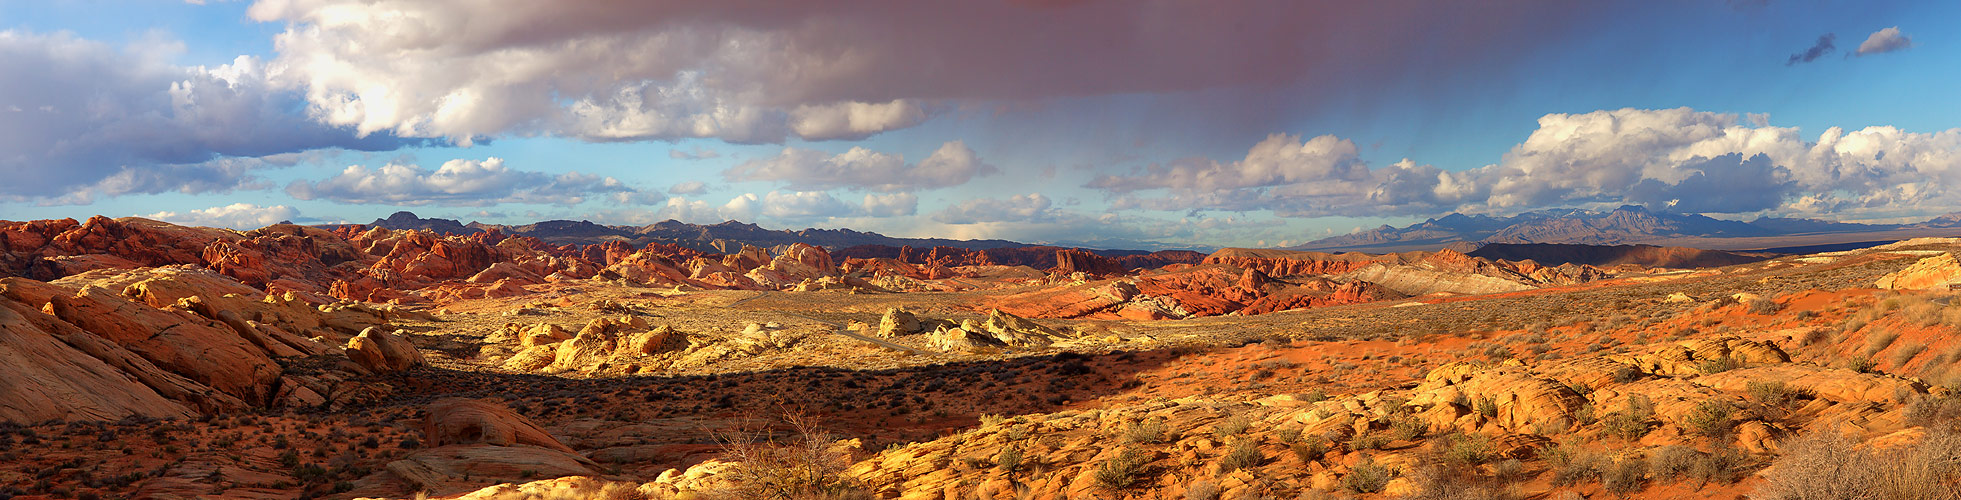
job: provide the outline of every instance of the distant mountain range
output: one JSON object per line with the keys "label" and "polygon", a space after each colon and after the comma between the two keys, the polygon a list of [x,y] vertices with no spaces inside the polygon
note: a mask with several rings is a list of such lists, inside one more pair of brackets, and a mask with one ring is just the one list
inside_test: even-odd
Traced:
{"label": "distant mountain range", "polygon": [[1551,243],[1596,245],[1659,244],[1718,249],[1766,249],[1783,246],[1842,244],[1867,240],[1876,241],[1923,236],[1961,236],[1961,213],[1944,215],[1921,223],[1888,225],[1834,222],[1813,219],[1761,218],[1748,222],[1723,220],[1695,214],[1650,211],[1638,206],[1625,206],[1606,212],[1579,210],[1543,210],[1506,217],[1452,214],[1400,228],[1385,225],[1375,229],[1313,241],[1290,249],[1303,250],[1384,252],[1447,248],[1469,251],[1487,244]]}
{"label": "distant mountain range", "polygon": [[[707,225],[699,225],[670,220],[644,226],[613,226],[584,221],[554,220],[522,225],[466,224],[450,219],[424,218],[403,210],[364,226],[401,230],[410,229],[464,235],[493,229],[508,235],[534,237],[551,244],[593,244],[617,240],[638,247],[657,242],[676,245],[704,252],[727,253],[738,251],[746,244],[765,248],[796,243],[804,243],[832,250],[869,245],[924,248],[942,246],[973,250],[1031,246],[1030,244],[1006,240],[960,240],[936,238],[895,238],[876,233],[842,229],[770,230],[753,224],[730,221]],[[1115,252],[1124,255],[1139,252]]]}

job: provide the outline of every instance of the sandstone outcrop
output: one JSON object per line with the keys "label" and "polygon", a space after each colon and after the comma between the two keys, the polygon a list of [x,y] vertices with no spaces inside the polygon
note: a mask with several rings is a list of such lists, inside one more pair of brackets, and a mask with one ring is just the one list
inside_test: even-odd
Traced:
{"label": "sandstone outcrop", "polygon": [[419,350],[407,339],[402,336],[402,332],[390,333],[375,327],[370,327],[349,341],[345,348],[347,356],[361,366],[377,373],[393,373],[405,371],[413,367],[425,364],[425,359]]}
{"label": "sandstone outcrop", "polygon": [[889,308],[881,318],[877,332],[878,337],[891,338],[917,333],[921,330],[921,324],[917,317],[903,308]]}
{"label": "sandstone outcrop", "polygon": [[1905,269],[1886,275],[1878,279],[1874,286],[1883,289],[1926,290],[1949,290],[1955,283],[1961,283],[1961,265],[1950,252],[1921,259]]}
{"label": "sandstone outcrop", "polygon": [[383,469],[408,485],[407,490],[429,492],[435,494],[454,494],[474,490],[487,483],[543,478],[600,475],[604,469],[590,460],[573,453],[529,446],[452,445],[418,450],[401,459],[386,464]]}

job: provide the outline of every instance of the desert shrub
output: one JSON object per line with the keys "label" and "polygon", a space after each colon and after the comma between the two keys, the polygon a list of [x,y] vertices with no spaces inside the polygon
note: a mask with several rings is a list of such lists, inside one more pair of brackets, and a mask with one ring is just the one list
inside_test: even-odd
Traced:
{"label": "desert shrub", "polygon": [[1346,475],[1341,478],[1342,487],[1358,493],[1380,493],[1393,478],[1394,474],[1389,468],[1377,464],[1371,459],[1365,458],[1359,463]]}
{"label": "desert shrub", "polygon": [[1597,453],[1583,449],[1575,442],[1570,442],[1548,449],[1544,454],[1553,475],[1551,481],[1554,486],[1565,486],[1596,479],[1600,476],[1605,459]]}
{"label": "desert shrub", "polygon": [[1783,381],[1752,381],[1745,386],[1750,399],[1762,405],[1776,407],[1788,407],[1795,404],[1806,395],[1801,389],[1793,388]]}
{"label": "desert shrub", "polygon": [[1099,464],[1093,472],[1093,479],[1099,487],[1109,490],[1120,490],[1130,488],[1138,483],[1148,464],[1148,459],[1142,454],[1132,449],[1127,448],[1120,451],[1118,455]]}
{"label": "desert shrub", "polygon": [[817,428],[812,420],[799,415],[787,415],[784,420],[794,432],[794,436],[780,439],[764,431],[742,431],[717,434],[717,439],[722,443],[724,459],[739,464],[726,473],[729,480],[728,493],[741,498],[778,498],[821,499],[844,498],[859,494],[859,490],[843,472],[851,464],[848,454],[832,449],[835,441],[832,435]]}
{"label": "desert shrub", "polygon": [[1686,475],[1694,465],[1699,454],[1694,448],[1678,445],[1669,445],[1657,449],[1651,453],[1648,459],[1648,468],[1655,481],[1669,481]]}
{"label": "desert shrub", "polygon": [[1869,335],[1862,351],[1862,356],[1870,358],[1889,347],[1899,338],[1899,332],[1886,328],[1876,328]]}
{"label": "desert shrub", "polygon": [[1916,298],[1900,310],[1899,315],[1912,324],[1923,327],[1932,326],[1942,322],[1942,314],[1945,307],[1940,304],[1920,297]]}
{"label": "desert shrub", "polygon": [[1848,360],[1845,364],[1845,368],[1861,373],[1872,373],[1878,364],[1868,357],[1861,356]]}
{"label": "desert shrub", "polygon": [[1414,490],[1411,494],[1401,497],[1405,500],[1507,500],[1513,497],[1503,483],[1504,479],[1481,476],[1475,468],[1434,463],[1418,467],[1409,474]]}
{"label": "desert shrub", "polygon": [[1926,345],[1917,343],[1903,346],[1895,350],[1891,357],[1893,364],[1899,366],[1903,366],[1922,353],[1926,350]]}
{"label": "desert shrub", "polygon": [[1167,423],[1162,417],[1152,417],[1128,424],[1124,437],[1129,443],[1150,444],[1157,444],[1170,442],[1171,438]]}
{"label": "desert shrub", "polygon": [[1329,397],[1324,391],[1318,389],[1299,394],[1296,396],[1302,401],[1311,404],[1327,400]]}
{"label": "desert shrub", "polygon": [[1647,461],[1629,458],[1620,460],[1601,470],[1601,480],[1603,488],[1610,492],[1624,495],[1628,493],[1639,491],[1645,486],[1645,477],[1648,471]]}
{"label": "desert shrub", "polygon": [[1439,441],[1443,447],[1441,454],[1445,462],[1452,464],[1474,466],[1483,463],[1491,458],[1493,445],[1488,437],[1482,434],[1455,434]]}
{"label": "desert shrub", "polygon": [[1728,402],[1720,400],[1706,400],[1699,404],[1684,417],[1682,424],[1685,429],[1702,436],[1713,438],[1720,438],[1727,435],[1735,425],[1731,419],[1736,409]]}
{"label": "desert shrub", "polygon": [[1290,449],[1299,460],[1304,463],[1312,462],[1318,460],[1325,455],[1328,450],[1327,446],[1324,442],[1317,439],[1307,442],[1293,444]]}
{"label": "desert shrub", "polygon": [[996,455],[994,459],[995,467],[1004,472],[1012,474],[1021,471],[1024,466],[1024,452],[1020,447],[1014,446],[1004,446]]}
{"label": "desert shrub", "polygon": [[1221,457],[1217,465],[1217,472],[1222,475],[1244,468],[1257,467],[1265,458],[1258,448],[1253,439],[1242,439],[1232,445],[1226,454]]}
{"label": "desert shrub", "polygon": [[1413,416],[1406,415],[1395,419],[1391,422],[1391,433],[1395,439],[1407,441],[1414,440],[1422,437],[1429,431],[1428,424]]}
{"label": "desert shrub", "polygon": [[1806,331],[1800,340],[1800,344],[1804,346],[1816,345],[1829,339],[1830,335],[1829,331],[1823,328],[1813,328]]}
{"label": "desert shrub", "polygon": [[1303,431],[1301,428],[1284,428],[1275,430],[1275,437],[1282,443],[1293,443],[1298,442]]}
{"label": "desert shrub", "polygon": [[1732,370],[1743,367],[1744,363],[1739,359],[1729,356],[1701,361],[1697,366],[1698,371],[1703,374],[1710,374],[1719,373]]}
{"label": "desert shrub", "polygon": [[1845,500],[1874,498],[1893,500],[1949,500],[1957,497],[1953,482],[1961,478],[1961,437],[1945,432],[1932,433],[1915,445],[1879,450],[1859,447],[1848,437],[1827,431],[1806,434],[1785,444],[1781,454],[1751,497],[1769,500]]}
{"label": "desert shrub", "polygon": [[1653,417],[1652,402],[1644,396],[1637,394],[1630,394],[1626,399],[1622,410],[1610,414],[1602,420],[1603,429],[1610,435],[1629,441],[1637,440],[1648,433],[1656,423]]}
{"label": "desert shrub", "polygon": [[1388,444],[1390,440],[1388,436],[1382,434],[1377,432],[1361,432],[1352,437],[1348,442],[1347,446],[1350,451],[1372,450],[1381,448]]}
{"label": "desert shrub", "polygon": [[1251,421],[1248,417],[1242,416],[1233,416],[1215,425],[1213,429],[1215,436],[1224,437],[1238,435],[1246,431],[1251,425]]}
{"label": "desert shrub", "polygon": [[1748,300],[1745,304],[1747,310],[1750,314],[1763,315],[1767,315],[1774,314],[1783,309],[1783,306],[1771,300],[1765,299]]}
{"label": "desert shrub", "polygon": [[1919,396],[1912,399],[1907,405],[1904,411],[1904,419],[1908,425],[1950,430],[1961,431],[1961,397],[1949,395],[1940,397],[1932,396]]}
{"label": "desert shrub", "polygon": [[1473,400],[1473,408],[1476,413],[1486,418],[1495,418],[1498,412],[1498,405],[1491,397],[1478,397]]}
{"label": "desert shrub", "polygon": [[1698,455],[1689,470],[1690,477],[1703,483],[1730,484],[1741,479],[1745,456],[1724,442],[1710,453]]}
{"label": "desert shrub", "polygon": [[1214,500],[1218,498],[1221,492],[1219,486],[1215,483],[1205,480],[1198,480],[1188,485],[1185,491],[1184,496],[1185,500]]}

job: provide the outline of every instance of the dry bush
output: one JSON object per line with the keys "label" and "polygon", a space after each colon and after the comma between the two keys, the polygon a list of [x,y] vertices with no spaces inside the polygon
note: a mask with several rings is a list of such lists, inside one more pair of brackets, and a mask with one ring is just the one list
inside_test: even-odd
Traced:
{"label": "dry bush", "polygon": [[1259,466],[1265,459],[1264,455],[1259,451],[1257,444],[1254,439],[1242,439],[1234,443],[1227,453],[1221,457],[1217,465],[1217,473],[1221,475],[1227,474],[1237,470]]}
{"label": "dry bush", "polygon": [[1458,465],[1432,463],[1418,468],[1410,474],[1415,492],[1401,498],[1408,500],[1510,500],[1518,497],[1512,494],[1506,479],[1481,475],[1475,468]]}
{"label": "dry bush", "polygon": [[1341,482],[1344,487],[1358,493],[1374,493],[1381,492],[1394,477],[1394,471],[1387,467],[1376,464],[1372,459],[1365,458],[1351,469],[1350,473],[1341,477]]}
{"label": "dry bush", "polygon": [[1650,454],[1648,468],[1656,481],[1669,481],[1686,475],[1694,465],[1699,453],[1694,448],[1680,445],[1669,445],[1657,449]]}
{"label": "dry bush", "polygon": [[1697,405],[1683,420],[1682,427],[1689,431],[1701,436],[1720,439],[1728,435],[1735,425],[1732,419],[1736,409],[1729,402],[1721,400],[1707,400]]}
{"label": "dry bush", "polygon": [[1623,495],[1639,491],[1646,486],[1645,477],[1648,471],[1648,463],[1643,460],[1629,458],[1614,462],[1611,466],[1603,467],[1601,471],[1601,480],[1604,490]]}
{"label": "dry bush", "polygon": [[1889,347],[1898,339],[1899,333],[1889,328],[1876,328],[1868,335],[1866,343],[1861,353],[1862,356],[1869,358],[1875,355]]}
{"label": "dry bush", "polygon": [[1904,420],[1908,425],[1928,427],[1934,429],[1961,432],[1961,398],[1951,395],[1943,397],[1919,395],[1911,399],[1904,411]]}
{"label": "dry bush", "polygon": [[1906,345],[1895,350],[1891,357],[1894,365],[1902,367],[1926,350],[1926,345],[1916,343]]}
{"label": "dry bush", "polygon": [[1199,480],[1187,485],[1184,495],[1185,500],[1216,500],[1219,496],[1221,492],[1220,487],[1215,483],[1205,480]]}
{"label": "dry bush", "polygon": [[1129,488],[1138,484],[1148,465],[1148,459],[1142,454],[1132,449],[1127,448],[1120,451],[1118,455],[1098,465],[1093,472],[1093,479],[1099,487],[1108,490],[1120,490]]}
{"label": "dry bush", "polygon": [[1221,438],[1241,434],[1251,427],[1252,422],[1250,418],[1242,415],[1237,415],[1228,418],[1214,426],[1213,430],[1215,435]]}
{"label": "dry bush", "polygon": [[1891,449],[1876,450],[1858,447],[1850,437],[1823,430],[1805,435],[1783,445],[1783,454],[1764,475],[1764,480],[1751,497],[1767,500],[1961,500],[1961,491],[1954,488],[1952,483],[1961,478],[1961,437],[1947,432],[1932,433],[1915,445]]}
{"label": "dry bush", "polygon": [[[577,483],[574,487],[539,491],[527,491],[517,488],[495,492],[484,500],[656,500],[639,491],[637,483],[611,482],[600,484],[593,482]],[[419,494],[417,498],[425,498],[425,494]]]}
{"label": "dry bush", "polygon": [[1565,486],[1599,478],[1607,460],[1598,453],[1583,449],[1577,442],[1567,442],[1545,451],[1545,458],[1553,473],[1551,481],[1554,486]]}
{"label": "dry bush", "polygon": [[782,440],[765,431],[744,431],[717,433],[717,439],[722,442],[724,459],[738,464],[728,474],[730,484],[726,490],[714,493],[735,498],[774,498],[804,500],[822,500],[868,498],[866,494],[843,474],[852,461],[848,454],[834,450],[835,437],[816,427],[814,420],[801,415],[791,414],[783,418],[796,435]]}
{"label": "dry bush", "polygon": [[1159,444],[1169,442],[1173,440],[1166,422],[1164,418],[1155,416],[1129,424],[1125,432],[1126,442],[1144,444]]}
{"label": "dry bush", "polygon": [[1648,433],[1657,422],[1653,417],[1653,403],[1644,396],[1637,394],[1629,394],[1625,402],[1622,410],[1610,414],[1602,420],[1603,429],[1610,435],[1629,441],[1637,440]]}

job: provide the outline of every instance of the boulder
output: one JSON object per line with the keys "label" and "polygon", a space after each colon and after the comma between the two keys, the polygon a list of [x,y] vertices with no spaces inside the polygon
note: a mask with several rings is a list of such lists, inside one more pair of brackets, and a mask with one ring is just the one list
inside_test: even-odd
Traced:
{"label": "boulder", "polygon": [[879,337],[892,338],[909,334],[918,333],[921,329],[920,323],[916,316],[903,308],[889,308],[881,318],[877,333]]}
{"label": "boulder", "polygon": [[992,347],[1006,347],[1005,343],[977,328],[971,329],[967,328],[973,322],[969,321],[969,325],[958,327],[942,327],[928,334],[926,341],[929,346],[935,349],[948,352],[964,351]]}
{"label": "boulder", "polygon": [[377,373],[396,373],[426,363],[422,353],[408,340],[400,335],[400,330],[393,334],[384,331],[376,327],[370,327],[349,341],[345,348],[348,357],[361,366]]}

